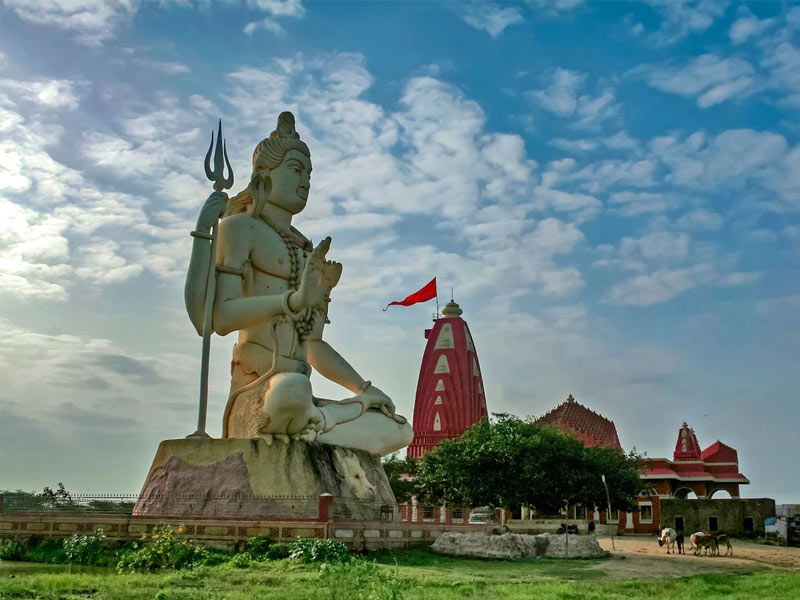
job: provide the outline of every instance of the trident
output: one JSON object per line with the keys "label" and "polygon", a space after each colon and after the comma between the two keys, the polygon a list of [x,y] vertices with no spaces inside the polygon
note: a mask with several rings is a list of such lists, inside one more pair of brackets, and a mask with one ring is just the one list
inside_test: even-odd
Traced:
{"label": "trident", "polygon": [[[211,329],[213,308],[216,284],[216,257],[217,225],[213,225],[210,232],[210,254],[206,290],[203,334],[200,389],[200,400],[197,431],[186,437],[193,438],[210,438],[206,432],[206,423],[208,392],[208,379]],[[215,148],[213,129],[211,136],[211,143],[205,158],[204,165],[207,178],[213,182],[213,189],[217,192],[232,188],[234,177],[227,154],[226,143],[223,139],[220,118]],[[214,169],[211,171],[211,161],[212,147],[214,151]],[[224,179],[224,165],[227,165],[228,177]]]}

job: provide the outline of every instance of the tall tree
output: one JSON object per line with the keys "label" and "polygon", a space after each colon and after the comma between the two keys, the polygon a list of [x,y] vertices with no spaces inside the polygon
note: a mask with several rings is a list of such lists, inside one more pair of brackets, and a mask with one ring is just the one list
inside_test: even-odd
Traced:
{"label": "tall tree", "polygon": [[444,442],[423,457],[416,478],[416,491],[424,501],[476,506],[487,505],[506,507],[522,504],[531,506],[541,513],[554,514],[566,503],[606,506],[606,495],[600,475],[606,475],[613,508],[628,509],[641,488],[638,472],[638,461],[635,454],[626,455],[615,449],[588,448],[572,436],[551,427],[540,427],[530,419],[524,420],[505,414],[497,414],[495,423],[483,420],[466,431],[462,436]]}

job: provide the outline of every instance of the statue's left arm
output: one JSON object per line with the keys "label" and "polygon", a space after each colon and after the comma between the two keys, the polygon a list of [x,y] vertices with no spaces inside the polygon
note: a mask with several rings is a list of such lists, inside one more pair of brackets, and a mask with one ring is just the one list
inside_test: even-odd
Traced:
{"label": "statue's left arm", "polygon": [[365,408],[375,408],[392,417],[395,413],[395,406],[389,397],[381,390],[362,378],[358,372],[332,347],[322,339],[322,330],[324,326],[324,318],[318,314],[311,338],[307,345],[307,361],[318,372],[327,379],[344,387],[359,397],[363,396],[366,403]]}

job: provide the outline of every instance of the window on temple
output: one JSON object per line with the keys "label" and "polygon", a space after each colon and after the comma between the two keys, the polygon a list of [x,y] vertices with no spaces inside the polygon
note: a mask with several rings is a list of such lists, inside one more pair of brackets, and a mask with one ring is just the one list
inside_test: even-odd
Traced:
{"label": "window on temple", "polygon": [[423,519],[428,520],[432,520],[434,517],[434,507],[429,505],[424,505],[423,508]]}
{"label": "window on temple", "polygon": [[434,422],[433,425],[433,431],[441,431],[441,421],[439,413],[437,412],[435,416]]}

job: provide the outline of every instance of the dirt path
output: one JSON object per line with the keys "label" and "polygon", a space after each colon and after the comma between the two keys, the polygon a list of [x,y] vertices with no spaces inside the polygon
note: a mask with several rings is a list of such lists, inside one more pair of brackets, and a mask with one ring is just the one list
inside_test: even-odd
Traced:
{"label": "dirt path", "polygon": [[610,538],[605,537],[597,539],[602,548],[612,553],[612,560],[597,566],[599,570],[605,571],[608,578],[625,578],[680,577],[703,573],[721,573],[749,572],[768,569],[800,571],[800,548],[767,546],[747,541],[735,540],[731,542],[733,549],[733,556],[710,557],[706,556],[694,556],[692,550],[685,555],[666,554],[666,549],[658,546],[655,537],[614,537],[614,549]]}

